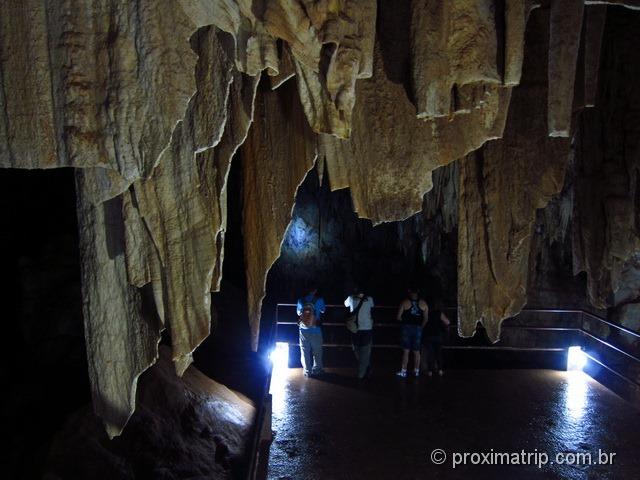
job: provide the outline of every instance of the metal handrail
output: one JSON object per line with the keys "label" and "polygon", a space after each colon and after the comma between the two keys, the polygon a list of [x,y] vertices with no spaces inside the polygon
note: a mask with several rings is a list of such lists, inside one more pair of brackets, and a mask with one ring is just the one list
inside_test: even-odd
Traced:
{"label": "metal handrail", "polygon": [[598,359],[589,354],[584,352],[588,359],[596,363],[610,372],[614,374],[622,379],[627,382],[635,385],[640,387],[640,383],[618,372],[605,364]]}
{"label": "metal handrail", "polygon": [[581,330],[583,334],[584,334],[598,341],[604,345],[626,356],[635,361],[640,363],[640,358],[634,356],[634,355],[630,354],[615,346],[596,336],[584,330]]}
{"label": "metal handrail", "polygon": [[615,328],[625,333],[633,336],[640,339],[640,333],[636,332],[625,327],[608,321],[591,313],[587,311],[582,311],[583,315],[589,316],[611,327]]}
{"label": "metal handrail", "polygon": [[[519,314],[524,313],[574,313],[588,316],[608,326],[616,329],[640,339],[640,333],[636,332],[625,327],[611,322],[593,313],[583,309],[551,309],[529,308],[523,308]],[[281,307],[297,307],[297,304],[289,303],[278,303],[276,306],[276,312]],[[372,308],[374,309],[396,309],[397,306],[377,305]],[[326,304],[326,308],[348,308],[343,305],[333,304]],[[451,306],[449,307],[444,307],[443,310],[457,310],[457,307]],[[279,322],[282,324],[296,322]],[[506,325],[503,327],[512,327]],[[456,324],[453,321],[452,325]],[[384,325],[383,323],[377,325]]]}
{"label": "metal handrail", "polygon": [[[639,363],[639,358],[615,346],[603,339],[586,330],[583,326],[579,328],[565,327],[532,326],[522,325],[502,325],[502,328],[509,329],[516,329],[540,331],[572,331],[579,332],[590,337],[603,345],[616,351]],[[640,338],[640,334],[621,326],[608,321],[588,311],[581,309],[553,309],[525,308],[519,313],[557,313],[564,314],[571,313],[580,314],[582,317],[582,324],[584,324],[584,315],[588,316],[611,327],[615,328],[627,334]],[[289,321],[279,322],[279,307],[296,307],[298,304],[292,304],[278,303],[276,306],[276,323],[280,325],[294,325],[298,322]],[[398,327],[401,325],[397,322],[381,322],[376,324],[376,327]],[[343,326],[342,322],[326,322],[322,325],[331,326]],[[381,305],[372,307],[375,309],[394,309],[398,307]],[[326,308],[347,308],[343,305],[328,304]],[[445,307],[444,310],[457,310],[457,307]],[[477,349],[481,346],[465,346],[465,348],[472,348]],[[457,323],[452,322],[451,325],[456,327]],[[493,347],[505,349],[509,347]]]}

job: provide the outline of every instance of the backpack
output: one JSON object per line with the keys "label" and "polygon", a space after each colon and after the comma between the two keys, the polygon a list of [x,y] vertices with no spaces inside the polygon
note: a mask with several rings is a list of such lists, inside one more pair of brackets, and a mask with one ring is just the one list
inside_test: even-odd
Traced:
{"label": "backpack", "polygon": [[[302,313],[299,317],[299,322],[309,328],[317,324],[317,319],[315,313],[315,296],[312,302],[305,302],[302,309]],[[307,311],[310,310],[310,313],[307,315],[305,315],[305,311]]]}

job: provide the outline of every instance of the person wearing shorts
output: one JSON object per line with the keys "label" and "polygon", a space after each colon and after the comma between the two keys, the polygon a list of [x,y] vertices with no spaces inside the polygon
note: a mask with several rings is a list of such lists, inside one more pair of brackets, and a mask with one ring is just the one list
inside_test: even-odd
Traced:
{"label": "person wearing shorts", "polygon": [[413,352],[413,373],[416,377],[420,375],[420,355],[422,336],[422,331],[428,319],[428,305],[424,300],[419,298],[418,289],[413,287],[408,289],[408,297],[402,301],[399,307],[396,319],[401,323],[401,347],[403,351],[402,356],[401,370],[395,374],[401,377],[407,377],[407,368],[409,360],[409,352]]}

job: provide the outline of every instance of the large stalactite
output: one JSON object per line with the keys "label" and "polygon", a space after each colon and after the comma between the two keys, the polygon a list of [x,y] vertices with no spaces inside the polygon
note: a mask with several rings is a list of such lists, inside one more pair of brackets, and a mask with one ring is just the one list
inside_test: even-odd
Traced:
{"label": "large stalactite", "polygon": [[297,188],[314,164],[317,155],[315,136],[305,121],[302,106],[290,83],[276,90],[261,89],[256,102],[256,117],[246,140],[241,149],[243,172],[243,227],[245,259],[246,265],[249,314],[253,345],[257,347],[261,306],[265,291],[266,274],[280,254],[280,247],[290,220]]}
{"label": "large stalactite", "polygon": [[[491,340],[498,340],[501,321],[520,312],[526,302],[526,290],[529,267],[529,256],[537,209],[543,208],[562,188],[569,151],[568,140],[547,136],[546,105],[540,100],[546,98],[548,89],[545,81],[547,49],[547,18],[541,10],[535,15],[527,44],[527,52],[521,85],[513,92],[503,139],[491,141],[460,164],[459,209],[458,272],[459,333],[464,336],[474,335],[477,321],[482,321]],[[530,169],[535,164],[535,175]]]}
{"label": "large stalactite", "polygon": [[[219,289],[226,222],[226,182],[233,156],[240,149],[243,190],[243,222],[250,320],[256,346],[266,273],[279,254],[297,188],[316,161],[326,167],[332,189],[350,187],[356,213],[377,223],[405,218],[420,210],[434,170],[459,159],[459,293],[461,334],[470,335],[481,318],[494,340],[503,319],[517,313],[525,301],[531,237],[536,211],[561,189],[577,109],[596,104],[599,56],[608,2],[639,9],[637,0],[548,2],[472,0],[449,2],[414,0],[404,7],[385,0],[179,0],[66,0],[59,2],[5,0],[0,18],[0,168],[76,167],[86,339],[95,408],[112,436],[120,432],[133,411],[137,377],[156,361],[160,329],[169,329],[177,373],[186,371],[193,351],[211,330],[210,292]],[[600,305],[625,260],[637,248],[637,232],[610,230],[606,259],[595,258],[599,243],[594,227],[577,214],[580,227],[574,234],[579,267],[589,273],[592,300]],[[615,225],[632,223],[631,193],[624,191],[625,202],[603,197],[606,215],[620,220]],[[576,194],[583,205],[591,176],[587,170]],[[272,78],[270,82],[259,83],[263,72]],[[579,133],[588,140],[589,125]]]}

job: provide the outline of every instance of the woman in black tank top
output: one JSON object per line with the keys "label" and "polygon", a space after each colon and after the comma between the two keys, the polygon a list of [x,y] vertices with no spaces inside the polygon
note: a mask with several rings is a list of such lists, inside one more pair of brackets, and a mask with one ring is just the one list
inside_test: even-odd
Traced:
{"label": "woman in black tank top", "polygon": [[413,374],[418,377],[420,372],[421,346],[421,342],[422,330],[427,320],[428,307],[425,301],[419,298],[417,289],[411,288],[408,291],[408,298],[403,301],[400,306],[396,318],[401,324],[400,332],[401,334],[401,347],[403,351],[402,357],[401,368],[397,375],[401,377],[407,377],[407,368],[409,357],[409,353],[413,351],[414,361],[414,365]]}

